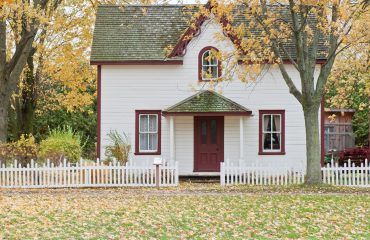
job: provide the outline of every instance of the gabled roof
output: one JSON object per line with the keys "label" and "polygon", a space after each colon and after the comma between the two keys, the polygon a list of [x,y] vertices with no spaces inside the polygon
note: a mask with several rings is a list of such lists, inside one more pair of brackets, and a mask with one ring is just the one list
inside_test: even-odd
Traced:
{"label": "gabled roof", "polygon": [[[146,6],[136,5],[123,7],[111,5],[103,5],[98,7],[96,17],[91,56],[91,61],[153,61],[166,61],[165,48],[171,45],[175,46],[183,32],[188,26],[190,15],[185,14],[186,9],[186,5],[158,5]],[[175,58],[172,60],[180,60],[183,58]]]}
{"label": "gabled roof", "polygon": [[183,115],[201,113],[210,113],[215,114],[219,113],[221,114],[244,115],[251,115],[252,111],[239,104],[213,91],[208,90],[204,90],[195,94],[176,104],[163,110],[163,115]]}
{"label": "gabled roof", "polygon": [[[144,62],[171,63],[182,63],[182,57],[186,51],[186,46],[198,31],[207,17],[201,16],[196,19],[192,19],[192,13],[196,12],[198,8],[196,5],[132,5],[126,6],[102,5],[98,7],[94,32],[91,56],[91,63],[95,64],[99,62],[125,62],[140,63]],[[325,59],[326,48],[324,44],[324,39],[320,38],[319,51],[318,59]],[[295,56],[295,47],[292,42],[288,42],[284,45],[290,55],[294,60]],[[232,24],[237,26],[242,23],[249,24],[243,16],[236,16],[235,20]],[[241,41],[234,36],[228,35],[235,44]],[[289,15],[289,11],[279,8],[283,16]],[[164,50],[174,46],[173,50],[170,54]],[[260,32],[256,30],[254,35],[259,36]],[[195,28],[190,26],[190,21],[194,24]]]}

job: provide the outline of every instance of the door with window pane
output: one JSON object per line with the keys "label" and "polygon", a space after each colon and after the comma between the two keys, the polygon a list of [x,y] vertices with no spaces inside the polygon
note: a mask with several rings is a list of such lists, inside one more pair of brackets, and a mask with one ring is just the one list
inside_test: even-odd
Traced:
{"label": "door with window pane", "polygon": [[209,172],[216,171],[220,171],[220,164],[224,159],[224,116],[210,117],[197,117],[197,115],[194,119],[194,171],[202,172],[209,171]]}

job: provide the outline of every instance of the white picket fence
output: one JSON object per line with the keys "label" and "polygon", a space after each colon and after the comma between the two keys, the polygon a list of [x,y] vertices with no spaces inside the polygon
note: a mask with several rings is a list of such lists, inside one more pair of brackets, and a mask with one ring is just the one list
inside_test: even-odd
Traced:
{"label": "white picket fence", "polygon": [[279,185],[296,184],[300,184],[304,182],[304,171],[301,169],[297,169],[286,167],[276,166],[278,167],[267,167],[259,166],[255,164],[251,166],[238,166],[228,161],[226,161],[221,163],[220,175],[220,179],[221,185],[243,184],[260,185]]}
{"label": "white picket fence", "polygon": [[131,163],[126,165],[122,165],[118,162],[106,165],[99,161],[95,162],[88,162],[82,160],[75,165],[65,161],[59,165],[55,165],[49,161],[41,165],[32,161],[27,166],[23,167],[16,161],[8,166],[0,163],[0,188],[63,188],[72,187],[76,188],[81,187],[114,187],[131,186],[135,187],[142,186],[156,186],[157,181],[159,181],[159,186],[177,186],[179,177],[178,172],[178,163],[170,164],[166,163],[159,166],[159,178],[156,177],[156,167],[152,164],[139,165]]}
{"label": "white picket fence", "polygon": [[340,166],[332,160],[330,164],[329,162],[325,167],[321,168],[322,172],[323,180],[324,183],[339,186],[357,186],[370,187],[370,167],[367,159],[359,166],[355,166],[355,164],[349,159],[347,163],[344,163],[344,166]]}
{"label": "white picket fence", "polygon": [[[221,185],[245,184],[258,185],[278,185],[299,184],[304,183],[305,173],[303,169],[297,169],[286,167],[277,166],[271,167],[262,167],[257,165],[249,166],[243,166],[235,165],[228,161],[221,163],[220,179]],[[321,168],[323,180],[323,183],[339,186],[351,186],[370,187],[370,166],[367,159],[360,166],[356,166],[350,160],[342,166],[340,166],[336,163],[332,162]]]}

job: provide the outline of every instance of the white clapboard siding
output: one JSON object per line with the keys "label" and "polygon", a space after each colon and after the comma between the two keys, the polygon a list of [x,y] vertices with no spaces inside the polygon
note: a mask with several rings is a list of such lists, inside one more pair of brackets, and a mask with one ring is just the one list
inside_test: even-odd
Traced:
{"label": "white clapboard siding", "polygon": [[370,187],[370,167],[367,159],[359,166],[355,166],[350,159],[343,165],[345,166],[340,166],[332,160],[332,161],[325,166],[320,169],[322,169],[323,183],[339,186],[357,186]]}
{"label": "white clapboard siding", "polygon": [[122,165],[118,162],[110,163],[107,166],[98,160],[92,163],[82,160],[74,165],[65,160],[59,165],[55,165],[49,161],[41,165],[32,161],[24,167],[23,167],[15,161],[8,166],[0,163],[0,188],[50,188],[79,187],[114,187],[131,186],[135,187],[142,186],[156,186],[157,181],[159,181],[159,186],[178,186],[178,161],[171,165],[167,163],[159,166],[159,178],[156,177],[156,167],[152,164],[138,165],[130,162],[126,165]]}
{"label": "white clapboard siding", "polygon": [[281,185],[296,184],[300,184],[304,182],[304,169],[296,169],[289,167],[283,167],[279,166],[273,167],[262,167],[255,164],[251,166],[243,166],[235,165],[231,160],[227,160],[221,163],[220,179],[221,185],[243,184],[258,185]]}

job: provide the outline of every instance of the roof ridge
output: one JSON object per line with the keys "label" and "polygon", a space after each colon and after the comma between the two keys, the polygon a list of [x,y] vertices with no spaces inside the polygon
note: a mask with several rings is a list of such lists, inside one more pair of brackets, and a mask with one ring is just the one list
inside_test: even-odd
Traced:
{"label": "roof ridge", "polygon": [[251,110],[239,104],[232,100],[227,98],[216,92],[212,90],[206,89],[208,90],[202,90],[193,95],[192,95],[177,103],[163,110],[163,112],[170,112],[184,104],[185,104],[189,101],[191,101],[196,98],[203,94],[210,94],[221,99],[229,104],[236,107],[238,110],[238,112],[243,112],[243,111],[247,112],[251,112]]}
{"label": "roof ridge", "polygon": [[220,94],[215,91],[213,91],[211,92],[218,96],[224,99],[224,100],[229,102],[235,105],[236,105],[241,108],[245,110],[246,111],[250,111],[250,110],[236,102]]}
{"label": "roof ridge", "polygon": [[198,92],[197,93],[190,96],[177,103],[176,104],[169,107],[163,110],[164,112],[169,111],[174,108],[175,108],[180,105],[195,97],[199,96],[200,94],[206,91],[209,91],[207,90],[202,90]]}
{"label": "roof ridge", "polygon": [[177,7],[194,6],[199,6],[203,4],[157,4],[153,5],[143,4],[131,4],[125,5],[107,4],[100,4],[102,5],[98,5],[98,7]]}

